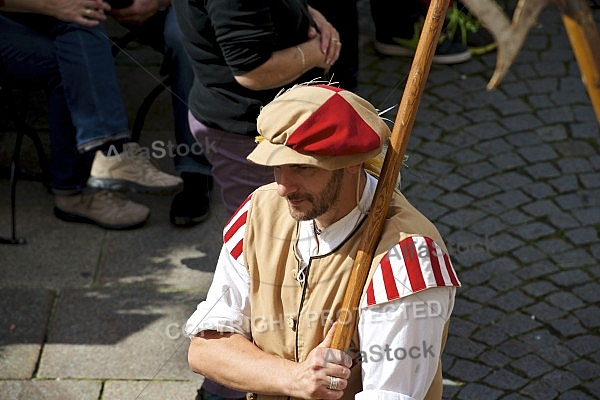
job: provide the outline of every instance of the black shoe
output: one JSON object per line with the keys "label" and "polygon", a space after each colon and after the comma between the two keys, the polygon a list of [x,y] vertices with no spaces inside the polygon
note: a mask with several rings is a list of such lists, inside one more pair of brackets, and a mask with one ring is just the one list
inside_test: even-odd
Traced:
{"label": "black shoe", "polygon": [[181,176],[184,182],[182,191],[174,196],[171,204],[170,213],[170,222],[177,227],[189,227],[194,226],[208,219],[210,206],[210,188],[212,188],[212,177],[203,174],[189,173],[182,173]]}

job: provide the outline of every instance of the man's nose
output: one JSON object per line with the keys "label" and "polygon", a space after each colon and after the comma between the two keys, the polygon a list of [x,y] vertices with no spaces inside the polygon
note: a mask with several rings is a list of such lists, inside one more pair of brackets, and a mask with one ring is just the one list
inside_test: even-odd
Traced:
{"label": "man's nose", "polygon": [[289,195],[293,193],[298,190],[298,186],[295,181],[293,175],[289,169],[285,167],[280,167],[275,170],[275,177],[277,184],[277,189],[278,195],[284,197]]}

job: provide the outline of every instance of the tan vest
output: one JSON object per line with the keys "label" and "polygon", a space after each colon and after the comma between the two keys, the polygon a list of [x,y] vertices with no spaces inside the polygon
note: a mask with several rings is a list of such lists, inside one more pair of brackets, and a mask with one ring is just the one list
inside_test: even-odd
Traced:
{"label": "tan vest", "polygon": [[[362,223],[333,253],[311,258],[306,273],[306,280],[303,286],[295,279],[300,264],[295,245],[298,237],[298,222],[291,218],[286,202],[277,195],[275,184],[263,187],[254,193],[248,216],[243,245],[244,256],[251,280],[250,291],[252,334],[255,344],[265,352],[298,362],[304,361],[310,351],[320,343],[340,312],[342,301],[364,225]],[[416,235],[429,236],[447,252],[437,229],[400,194],[396,193],[392,200],[381,241],[375,253],[372,265],[376,266],[388,250],[403,239]],[[354,365],[348,387],[342,399],[353,399],[355,394],[362,390],[360,365]],[[436,376],[429,389],[426,399],[441,399],[442,379],[440,363]],[[255,395],[255,399],[283,400],[291,398],[286,396]],[[355,332],[351,348],[358,349],[358,336]],[[371,274],[376,270],[372,266]],[[447,333],[445,329],[443,343]]]}

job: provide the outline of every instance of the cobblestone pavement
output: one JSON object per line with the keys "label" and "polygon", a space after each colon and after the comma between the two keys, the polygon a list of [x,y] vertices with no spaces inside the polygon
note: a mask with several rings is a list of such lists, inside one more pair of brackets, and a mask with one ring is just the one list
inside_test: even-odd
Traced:
{"label": "cobblestone pavement", "polygon": [[[444,388],[445,399],[600,399],[600,244],[598,238],[600,226],[600,134],[597,122],[585,91],[557,7],[547,7],[540,16],[539,25],[531,31],[522,51],[498,90],[489,93],[485,89],[496,61],[495,52],[456,66],[433,66],[409,144],[407,165],[403,170],[403,191],[408,199],[436,223],[445,237],[463,286],[458,293],[443,363],[445,378],[454,382]],[[375,101],[380,110],[398,103],[409,66],[404,59],[378,57],[367,42],[362,48],[362,77],[359,92]],[[600,11],[595,11],[595,20],[600,22]]]}
{"label": "cobblestone pavement", "polygon": [[[587,97],[557,7],[547,6],[502,85],[492,93],[484,90],[496,62],[495,52],[452,66],[433,65],[410,140],[402,187],[406,197],[438,226],[445,238],[461,280],[443,361],[445,378],[444,399],[544,399],[583,400],[600,398],[600,139],[600,128]],[[25,247],[0,247],[0,399],[192,399],[201,380],[188,370],[185,359],[185,341],[178,331],[210,282],[219,247],[219,231],[227,218],[216,196],[210,220],[189,231],[168,226],[169,197],[136,196],[152,208],[152,220],[143,229],[127,232],[107,232],[92,226],[62,223],[51,216],[52,198],[35,182],[24,182],[19,185],[18,232],[29,240]],[[367,0],[359,0],[361,32],[361,66],[359,92],[381,110],[399,104],[411,59],[378,56],[372,49],[373,29]],[[119,74],[129,79],[124,91],[131,110],[156,82],[134,73],[140,70],[138,62],[155,72],[159,66],[155,57],[140,53],[133,62],[119,61]],[[168,95],[162,97],[148,119],[144,141],[170,130]],[[9,220],[9,202],[0,199],[0,221]],[[9,186],[3,178],[0,183],[4,194]],[[593,16],[600,22],[600,9]],[[394,109],[386,114],[394,120]]]}

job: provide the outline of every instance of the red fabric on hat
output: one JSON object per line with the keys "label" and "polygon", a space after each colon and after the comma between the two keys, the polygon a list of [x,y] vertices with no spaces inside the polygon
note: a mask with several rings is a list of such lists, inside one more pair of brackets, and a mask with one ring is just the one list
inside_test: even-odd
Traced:
{"label": "red fabric on hat", "polygon": [[[311,153],[324,156],[340,156],[365,153],[379,148],[381,144],[379,135],[367,124],[350,104],[341,95],[335,94],[329,99],[289,136],[285,146],[301,153]],[[340,121],[345,122],[340,125]]]}

